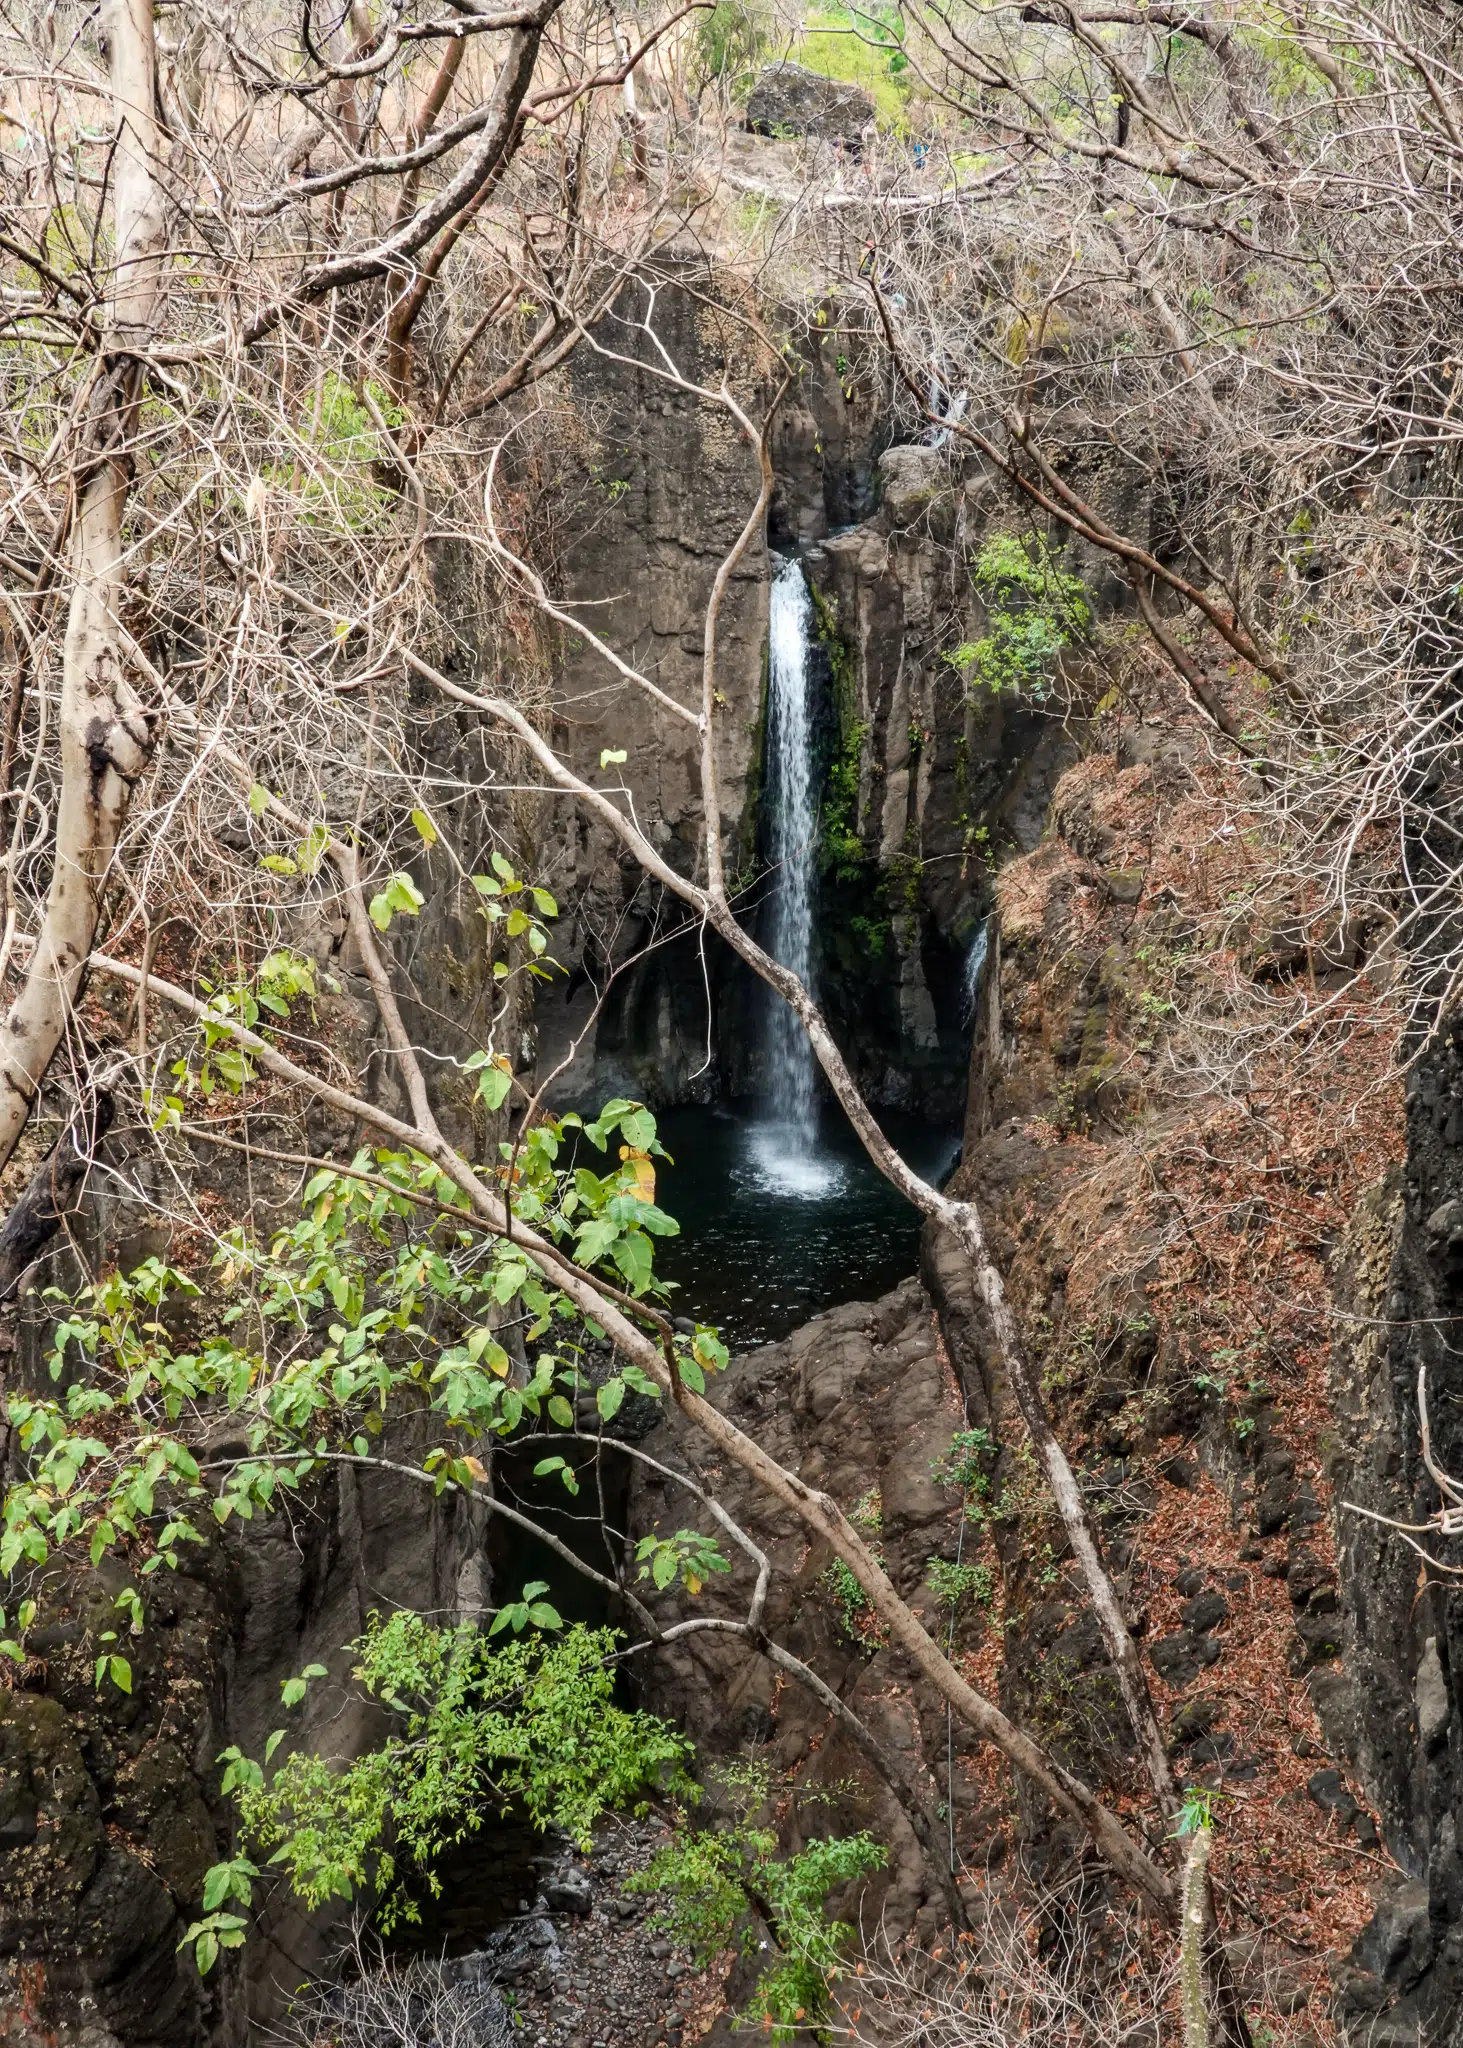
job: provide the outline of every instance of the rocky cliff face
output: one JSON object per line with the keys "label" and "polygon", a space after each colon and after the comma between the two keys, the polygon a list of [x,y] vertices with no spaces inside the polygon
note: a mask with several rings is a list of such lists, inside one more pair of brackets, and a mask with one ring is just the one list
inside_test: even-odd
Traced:
{"label": "rocky cliff face", "polygon": [[[0,1696],[0,2037],[25,2048],[231,2048],[279,2013],[303,1979],[330,1971],[342,1912],[305,1917],[276,1886],[247,1950],[202,1980],[178,1948],[185,1926],[199,1915],[204,1873],[230,1849],[233,1816],[218,1794],[218,1753],[232,1743],[256,1757],[281,1722],[280,1681],[318,1661],[342,1679],[351,1660],[343,1647],[363,1630],[368,1613],[401,1604],[447,1612],[478,1600],[483,1533],[464,1512],[436,1506],[422,1490],[388,1477],[362,1486],[351,1474],[317,1485],[294,1507],[184,1560],[180,1570],[149,1582],[147,1630],[125,1646],[133,1672],[129,1694],[93,1681],[95,1639],[118,1623],[112,1600],[128,1575],[119,1568],[55,1585],[54,1619],[33,1634],[22,1684]],[[305,1740],[342,1756],[366,1747],[378,1730],[351,1693],[318,1684],[301,1710]],[[482,1923],[512,1908],[519,1880],[507,1871],[508,1896],[495,1898],[493,1877],[477,1873]]]}
{"label": "rocky cliff face", "polygon": [[[561,542],[562,584],[569,605],[623,658],[679,703],[700,712],[705,610],[718,567],[736,540],[758,492],[757,460],[728,413],[657,376],[658,355],[635,323],[648,309],[633,295],[605,331],[606,356],[579,351],[569,374],[569,401],[578,417],[588,487],[586,508]],[[540,818],[537,831],[541,878],[568,909],[554,948],[570,976],[545,990],[536,1011],[538,1071],[569,1061],[553,1085],[556,1100],[579,1101],[624,1092],[660,1104],[717,1094],[723,1081],[715,1061],[702,1075],[709,1007],[719,1021],[728,986],[729,966],[716,948],[704,962],[700,934],[687,933],[684,912],[620,858],[618,844],[565,801]],[[554,739],[575,767],[603,786],[632,788],[641,824],[672,867],[697,873],[703,820],[698,771],[699,731],[624,683],[595,648],[567,633],[558,646],[550,691]],[[730,581],[717,638],[717,749],[723,843],[733,872],[750,861],[761,746],[769,572],[767,547],[759,536]],[[692,291],[669,291],[655,306],[657,334],[685,378],[715,386],[726,349],[735,375],[740,345]],[[744,375],[741,397],[766,404]],[[602,772],[605,751],[627,757]]]}
{"label": "rocky cliff face", "polygon": [[[1439,1048],[1413,1087],[1405,1203],[1394,1183],[1399,1131],[1383,1041],[1358,1026],[1311,1050],[1302,1085],[1257,1056],[1245,1098],[1217,1088],[1202,1021],[1221,992],[1228,1032],[1241,1028],[1243,991],[1307,969],[1278,901],[1246,887],[1252,856],[1233,822],[1245,792],[1212,762],[1184,710],[1158,692],[1106,726],[1056,786],[1042,843],[1001,869],[960,1190],[977,1196],[1147,1661],[1179,1781],[1217,1794],[1219,1861],[1247,2003],[1277,2042],[1310,2041],[1335,2009],[1352,2038],[1402,2044],[1446,2038],[1455,1949],[1451,1600],[1418,1590],[1416,1557],[1344,1510],[1348,1498],[1416,1520],[1411,1373],[1388,1354],[1371,1318],[1409,1316],[1449,1333],[1451,1048]],[[971,1572],[949,1627],[967,1669],[1091,1781],[1143,1800],[1124,1716],[1057,1518],[1030,1458],[968,1270],[948,1244],[928,1239],[921,1283],[870,1309],[845,1308],[736,1363],[718,1398],[878,1535],[897,1584],[939,1622],[940,1561]],[[941,1714],[845,1607],[838,1575],[724,1473],[716,1475],[788,1575],[770,1625],[875,1715],[899,1710],[898,1742],[947,1811],[978,1909],[1013,1866],[1055,1877],[1077,1849],[1019,1789],[945,1737]],[[724,1644],[680,1649],[659,1662],[652,1692],[714,1752],[759,1734],[789,1782],[859,1772],[825,1715]],[[917,1924],[927,1905],[897,1865],[882,1902],[891,1924]],[[901,1833],[866,1782],[840,1818]],[[676,1512],[653,1488],[640,1489],[637,1528]],[[950,1440],[962,1428],[974,1452],[952,1494]],[[1338,1145],[1332,1103],[1346,1105],[1348,1142]],[[1337,1302],[1356,1335],[1335,1345]]]}
{"label": "rocky cliff face", "polygon": [[[202,1980],[178,1947],[185,1927],[200,1915],[203,1874],[231,1848],[233,1811],[219,1795],[219,1752],[233,1743],[256,1757],[282,1721],[281,1681],[318,1661],[339,1679],[370,1611],[403,1604],[449,1611],[479,1605],[489,1585],[484,1532],[477,1518],[402,1479],[340,1472],[258,1524],[233,1524],[209,1547],[179,1545],[179,1568],[145,1580],[146,1630],[121,1642],[133,1670],[130,1693],[94,1679],[98,1638],[126,1626],[112,1603],[132,1575],[123,1565],[49,1569],[46,1623],[27,1640],[31,1656],[11,1689],[0,1689],[0,2012],[18,2048],[233,2048],[274,2015],[305,1976],[329,1966],[342,1914],[301,1915],[281,1885],[262,1889],[258,1937]],[[113,1137],[114,1181],[102,1180],[91,1197],[79,1248],[53,1251],[23,1302],[0,1313],[0,1353],[8,1388],[46,1387],[47,1286],[70,1291],[109,1257],[128,1267],[153,1254],[182,1263],[207,1254],[205,1238],[158,1228],[168,1205],[129,1200],[129,1186],[149,1187],[151,1155]],[[247,1174],[234,1154],[199,1145],[191,1191],[200,1216],[251,1219],[262,1235],[293,1213],[294,1180],[257,1161]],[[323,1027],[371,1085],[375,1015],[339,933],[302,934],[338,976],[339,992],[321,1001]],[[347,1755],[374,1739],[375,1724],[348,1692],[316,1688],[298,1711],[308,1740]],[[417,997],[432,1011],[460,961],[439,945],[434,964],[406,963]],[[352,1129],[317,1115],[307,1127],[318,1152],[353,1142]],[[246,1451],[242,1430],[216,1435],[211,1452],[219,1460]],[[420,1419],[397,1424],[403,1444],[428,1426]]]}
{"label": "rocky cliff face", "polygon": [[[925,1289],[913,1278],[883,1300],[834,1309],[781,1342],[744,1355],[715,1387],[715,1400],[789,1468],[846,1504],[877,1545],[901,1594],[938,1630],[945,1615],[929,1578],[932,1557],[954,1564],[963,1539],[958,1494],[940,1481],[944,1460],[966,1416]],[[943,1706],[884,1644],[856,1586],[791,1515],[773,1510],[738,1470],[711,1471],[678,1416],[656,1430],[653,1448],[661,1463],[701,1476],[767,1552],[775,1568],[766,1620],[768,1634],[824,1676],[886,1747],[902,1755],[936,1801],[949,1803],[962,1850],[998,1860],[1006,1849],[968,1738],[948,1727]],[[774,1798],[791,1804],[816,1831],[868,1829],[890,1849],[889,1861],[861,1902],[898,1933],[918,1925],[931,1932],[943,1910],[913,1832],[897,1804],[820,1702],[736,1639],[702,1633],[657,1654],[648,1682],[650,1702],[693,1732],[709,1769],[753,1743],[774,1767]],[[630,1512],[635,1531],[698,1526],[696,1504],[660,1475],[640,1473],[633,1483]],[[947,1617],[962,1648],[986,1641],[992,1625],[980,1602],[967,1596]],[[696,1605],[674,1594],[661,1603],[667,1623],[694,1613]],[[739,1560],[727,1600],[750,1591],[750,1577]]]}
{"label": "rocky cliff face", "polygon": [[874,1102],[958,1112],[964,1100],[971,1015],[966,967],[978,928],[991,906],[995,865],[1039,841],[1052,784],[1076,751],[1062,710],[970,690],[950,654],[977,637],[985,624],[967,566],[998,509],[978,478],[961,480],[945,451],[920,445],[886,448],[875,467],[879,504],[867,519],[820,540],[806,555],[832,675],[835,719],[827,808],[821,994]]}
{"label": "rocky cliff face", "polygon": [[[874,1101],[954,1116],[963,1102],[969,1019],[963,971],[999,856],[1036,844],[1053,778],[1073,749],[1060,711],[972,698],[946,655],[982,628],[965,565],[999,510],[993,494],[933,447],[884,447],[887,398],[870,354],[831,334],[810,350],[776,423],[772,547],[800,553],[817,600],[818,776],[822,792],[818,988]],[[725,415],[656,378],[645,339],[626,326],[614,360],[581,353],[572,372],[593,512],[561,537],[564,590],[599,634],[683,704],[698,702],[705,599],[754,493],[753,459]],[[538,1072],[569,1062],[552,1085],[559,1101],[626,1091],[657,1104],[757,1092],[760,995],[717,945],[683,929],[683,914],[622,863],[605,834],[558,805],[533,827],[541,875],[573,912],[556,950],[571,974],[542,995],[536,1014]],[[639,814],[671,864],[695,873],[701,820],[693,730],[617,679],[602,655],[567,638],[550,686],[557,744],[598,779],[601,752],[623,750]],[[757,917],[767,604],[771,556],[759,542],[734,576],[719,641],[719,758],[723,840],[749,916]],[[668,294],[656,313],[674,359],[700,379],[725,341],[690,293]]]}
{"label": "rocky cliff face", "polygon": [[[1390,2048],[1452,2038],[1463,1993],[1463,1771],[1461,1607],[1451,1574],[1425,1565],[1401,1535],[1355,1513],[1338,1516],[1339,1624],[1347,1680],[1328,1722],[1376,1807],[1386,1848],[1405,1875],[1388,1889],[1339,1984],[1342,2008],[1356,2037]],[[1337,1497],[1394,1521],[1422,1525],[1437,1511],[1440,1495],[1423,1459],[1418,1376],[1424,1377],[1434,1463],[1445,1474],[1463,1472],[1463,1431],[1459,1422],[1460,1261],[1463,1173],[1457,1105],[1463,1066],[1456,1022],[1423,1052],[1407,1081],[1407,1162],[1362,1205],[1338,1259],[1338,1307],[1345,1320],[1333,1350],[1334,1437],[1330,1462]],[[1450,1564],[1454,1547],[1434,1536],[1421,1539],[1431,1555]]]}

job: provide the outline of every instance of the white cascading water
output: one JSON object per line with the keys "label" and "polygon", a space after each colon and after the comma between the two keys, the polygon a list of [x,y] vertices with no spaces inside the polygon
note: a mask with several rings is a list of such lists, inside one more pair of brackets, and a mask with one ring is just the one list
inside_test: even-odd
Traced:
{"label": "white cascading water", "polygon": [[[813,604],[798,560],[785,558],[776,568],[770,591],[768,715],[764,795],[771,822],[769,849],[774,865],[767,945],[775,957],[811,988],[812,946],[817,817],[809,659]],[[776,996],[769,1002],[766,1047],[768,1121],[756,1133],[755,1153],[762,1172],[790,1192],[823,1193],[839,1176],[830,1163],[815,1158],[816,1130],[815,1062],[809,1041],[791,1009]]]}
{"label": "white cascading water", "polygon": [[979,994],[981,979],[988,952],[988,920],[982,920],[976,931],[966,963],[964,987],[965,1003],[964,1017],[967,1024],[973,1020]]}

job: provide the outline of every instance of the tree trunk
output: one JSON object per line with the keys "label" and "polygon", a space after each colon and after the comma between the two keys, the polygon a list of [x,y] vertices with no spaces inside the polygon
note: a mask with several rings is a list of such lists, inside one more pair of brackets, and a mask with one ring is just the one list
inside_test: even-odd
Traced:
{"label": "tree trunk", "polygon": [[1207,1869],[1212,1833],[1208,1825],[1198,1825],[1191,1836],[1184,1876],[1181,1929],[1180,1982],[1185,2048],[1209,2048],[1208,2007],[1205,1982],[1204,1947],[1206,1920]]}
{"label": "tree trunk", "polygon": [[44,1160],[0,1227],[0,1304],[11,1300],[27,1270],[36,1262],[68,1216],[75,1213],[99,1145],[114,1120],[114,1100],[110,1093],[100,1089],[78,1108],[59,1141]]}
{"label": "tree trunk", "polygon": [[151,757],[151,721],[126,677],[128,641],[120,620],[123,588],[122,522],[132,473],[131,440],[142,382],[140,354],[150,340],[167,255],[163,196],[157,180],[156,57],[151,0],[109,0],[104,19],[117,143],[111,162],[115,263],[111,304],[99,376],[79,438],[73,472],[77,508],[71,542],[72,593],[64,645],[60,719],[61,784],[53,866],[46,907],[22,986],[0,1029],[0,1168],[9,1160],[69,1023],[100,916],[102,897],[133,787]]}

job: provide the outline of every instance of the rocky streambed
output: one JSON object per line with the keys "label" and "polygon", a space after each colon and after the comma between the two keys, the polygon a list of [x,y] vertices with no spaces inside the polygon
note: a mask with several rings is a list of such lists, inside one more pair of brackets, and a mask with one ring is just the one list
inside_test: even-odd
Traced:
{"label": "rocky streambed", "polygon": [[422,1955],[347,1975],[345,1984],[290,2016],[281,2032],[289,2040],[314,2040],[324,2026],[363,2044],[386,2038],[392,2025],[405,2025],[409,2038],[451,2043],[453,2048],[681,2048],[706,2034],[722,2007],[723,1969],[697,1970],[690,1955],[657,1930],[654,1901],[627,1893],[625,1880],[644,1869],[669,1833],[662,1819],[612,1821],[600,1829],[588,1855],[564,1847],[541,1857],[533,1895],[519,1898],[517,1911],[468,1954],[443,1957],[427,1946]]}

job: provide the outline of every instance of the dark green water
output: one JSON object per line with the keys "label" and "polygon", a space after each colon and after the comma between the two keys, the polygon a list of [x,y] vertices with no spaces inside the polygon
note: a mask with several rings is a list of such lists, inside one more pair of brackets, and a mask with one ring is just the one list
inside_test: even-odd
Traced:
{"label": "dark green water", "polygon": [[[681,1236],[657,1244],[657,1271],[679,1284],[672,1311],[717,1325],[730,1345],[741,1349],[779,1339],[811,1317],[843,1301],[875,1298],[917,1270],[919,1213],[879,1175],[842,1117],[827,1110],[817,1134],[760,1120],[752,1105],[670,1110],[659,1119],[660,1137],[675,1163],[659,1162],[658,1202],[681,1224]],[[939,1179],[955,1159],[959,1138],[952,1132],[891,1111],[881,1118],[887,1134],[922,1178]]]}

